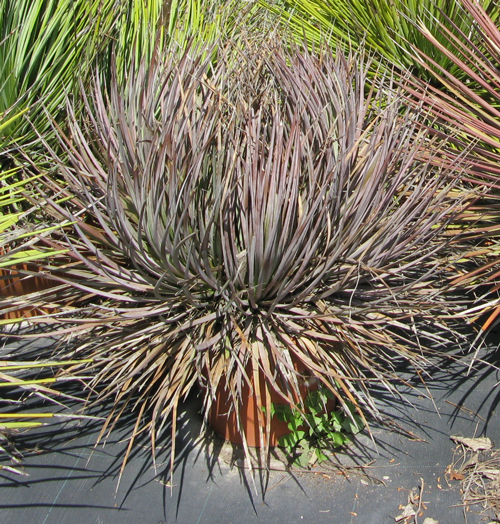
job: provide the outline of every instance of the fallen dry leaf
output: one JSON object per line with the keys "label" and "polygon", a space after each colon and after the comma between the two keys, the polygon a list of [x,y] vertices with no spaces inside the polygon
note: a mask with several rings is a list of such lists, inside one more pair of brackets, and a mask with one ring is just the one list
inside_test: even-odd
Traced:
{"label": "fallen dry leaf", "polygon": [[428,517],[426,517],[423,522],[422,524],[439,524],[439,522],[432,518]]}
{"label": "fallen dry leaf", "polygon": [[452,469],[449,473],[449,479],[452,480],[463,480],[465,479],[465,475],[457,471],[453,470]]}
{"label": "fallen dry leaf", "polygon": [[395,521],[398,522],[402,521],[405,519],[416,515],[416,513],[414,509],[412,504],[409,504],[405,506],[402,514],[396,517],[395,516]]}
{"label": "fallen dry leaf", "polygon": [[469,448],[474,452],[481,450],[490,450],[492,447],[492,443],[490,439],[486,437],[473,438],[469,438],[457,436],[450,436],[450,439],[456,443],[461,444]]}

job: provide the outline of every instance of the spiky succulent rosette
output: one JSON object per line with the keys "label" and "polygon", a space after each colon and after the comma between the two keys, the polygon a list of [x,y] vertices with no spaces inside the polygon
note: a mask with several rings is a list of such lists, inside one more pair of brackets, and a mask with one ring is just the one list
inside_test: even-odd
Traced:
{"label": "spiky succulent rosette", "polygon": [[[297,361],[343,401],[349,399],[371,414],[377,411],[370,394],[370,383],[393,389],[397,361],[406,360],[419,371],[455,331],[443,319],[462,306],[457,297],[449,297],[438,267],[446,267],[446,226],[464,202],[452,195],[454,180],[421,153],[427,141],[418,131],[418,114],[406,110],[389,78],[378,78],[378,86],[367,85],[367,65],[358,54],[335,56],[326,50],[317,57],[299,49],[293,54],[269,43],[256,50],[231,48],[214,53],[193,48],[181,54],[171,51],[144,65],[122,85],[113,84],[108,96],[98,82],[86,101],[87,119],[71,121],[71,137],[64,140],[72,165],[58,165],[67,185],[59,188],[48,178],[51,189],[74,195],[65,205],[52,200],[53,214],[75,221],[74,235],[52,240],[52,246],[69,248],[73,262],[51,272],[63,283],[71,282],[74,289],[53,294],[61,312],[39,321],[53,320],[56,333],[79,334],[76,353],[93,356],[100,399],[113,398],[116,408],[109,423],[131,408],[138,414],[134,435],[149,428],[153,440],[171,414],[174,432],[178,402],[199,380],[205,385],[207,411],[218,386],[223,380],[238,414],[243,383],[250,382],[257,395],[268,396],[271,386],[281,392],[284,402],[297,403],[300,385],[295,366]],[[271,413],[262,413],[262,444],[266,446]]]}

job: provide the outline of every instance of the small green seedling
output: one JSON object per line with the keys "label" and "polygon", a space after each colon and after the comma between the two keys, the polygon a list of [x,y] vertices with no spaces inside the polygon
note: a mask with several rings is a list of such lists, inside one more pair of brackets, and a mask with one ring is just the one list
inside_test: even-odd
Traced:
{"label": "small green seedling", "polygon": [[304,468],[312,466],[316,462],[320,463],[328,459],[324,452],[342,446],[351,441],[350,436],[358,433],[363,429],[364,425],[362,418],[357,414],[354,405],[346,400],[343,411],[327,411],[326,407],[329,400],[334,398],[332,392],[325,388],[321,388],[308,394],[304,402],[304,412],[288,405],[271,404],[272,415],[287,423],[290,433],[279,438],[279,444],[283,447],[293,463],[298,466]]}

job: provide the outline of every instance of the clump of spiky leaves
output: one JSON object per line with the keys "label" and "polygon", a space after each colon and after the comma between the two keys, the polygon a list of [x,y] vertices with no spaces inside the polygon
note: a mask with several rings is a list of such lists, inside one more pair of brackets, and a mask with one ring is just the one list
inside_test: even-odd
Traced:
{"label": "clump of spiky leaves", "polygon": [[[436,38],[425,24],[421,24],[420,30],[437,51],[445,54],[461,72],[461,76],[431,60],[429,56],[414,48],[414,55],[447,89],[446,93],[430,85],[421,85],[416,81],[406,86],[414,103],[420,105],[424,103],[437,124],[430,130],[436,135],[454,135],[451,147],[447,147],[442,160],[452,166],[463,152],[467,150],[469,166],[464,181],[475,184],[488,191],[487,198],[478,202],[467,218],[469,222],[475,222],[475,227],[469,230],[468,237],[473,245],[467,257],[477,265],[472,271],[465,272],[453,283],[475,289],[490,283],[489,296],[470,311],[472,318],[479,317],[483,311],[493,310],[482,326],[484,330],[492,326],[500,313],[499,301],[495,294],[500,289],[498,285],[500,254],[498,242],[500,217],[498,204],[500,181],[500,73],[498,66],[500,59],[500,31],[497,19],[491,16],[479,3],[472,0],[461,0],[456,3],[467,13],[472,29],[471,34],[456,39],[453,32],[443,27],[440,40]],[[453,25],[454,20],[448,20],[448,26]]]}
{"label": "clump of spiky leaves", "polygon": [[[343,43],[348,47],[360,45],[385,58],[385,63],[393,64],[405,72],[410,67],[416,75],[427,80],[435,78],[414,56],[412,50],[413,46],[425,53],[445,69],[451,70],[460,77],[461,71],[447,54],[433,46],[419,30],[418,26],[423,20],[430,32],[445,48],[449,42],[442,32],[442,26],[448,26],[457,39],[466,40],[472,28],[470,19],[459,3],[447,0],[300,0],[259,0],[264,7],[279,15],[284,26],[294,34],[299,41],[306,39],[311,45],[318,44],[327,37],[332,43]],[[481,0],[481,4],[496,18],[500,12],[498,3],[490,0]],[[453,20],[453,25],[448,24],[449,19]]]}
{"label": "clump of spiky leaves", "polygon": [[36,130],[48,140],[53,131],[47,113],[60,120],[65,108],[65,97],[75,92],[79,82],[85,79],[97,55],[113,47],[119,64],[119,70],[129,70],[132,49],[141,54],[147,54],[151,40],[144,36],[154,34],[164,6],[163,0],[142,1],[100,0],[0,0],[0,143],[8,145],[12,148],[19,146],[29,147],[38,140]]}
{"label": "clump of spiky leaves", "polygon": [[[272,386],[293,406],[300,397],[299,379],[293,363],[300,362],[343,402],[346,398],[368,413],[377,413],[369,391],[371,383],[393,389],[397,361],[406,360],[419,371],[444,340],[436,333],[451,330],[438,317],[462,307],[456,297],[448,301],[438,271],[446,244],[442,232],[462,203],[449,194],[454,181],[419,155],[426,140],[418,131],[418,115],[405,109],[389,78],[380,78],[377,90],[367,85],[368,64],[356,54],[334,56],[326,49],[318,58],[299,50],[288,54],[280,45],[262,44],[256,52],[252,48],[219,50],[215,66],[210,51],[192,47],[180,55],[172,50],[139,69],[124,86],[114,82],[108,99],[98,80],[86,104],[88,117],[81,123],[71,114],[71,138],[64,139],[71,165],[59,164],[60,171],[74,197],[68,206],[52,204],[53,214],[76,221],[74,237],[52,239],[52,248],[68,247],[75,262],[67,265],[59,279],[75,286],[67,300],[87,300],[78,307],[66,307],[64,294],[53,294],[61,313],[31,322],[56,321],[54,332],[80,334],[76,355],[92,355],[101,399],[114,397],[115,407],[109,425],[127,409],[138,413],[133,436],[149,428],[153,444],[168,416],[172,414],[174,432],[178,402],[199,380],[205,384],[207,411],[218,385],[224,383],[232,398],[232,408],[239,414],[242,385],[248,381],[265,406]],[[261,441],[266,446],[271,409],[262,414]]]}

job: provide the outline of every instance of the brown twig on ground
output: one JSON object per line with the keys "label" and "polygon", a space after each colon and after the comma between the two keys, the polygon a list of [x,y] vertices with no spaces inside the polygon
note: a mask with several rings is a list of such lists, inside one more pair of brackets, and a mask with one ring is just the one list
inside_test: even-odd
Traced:
{"label": "brown twig on ground", "polygon": [[477,413],[472,410],[471,409],[464,406],[461,406],[452,402],[448,400],[445,400],[445,402],[455,407],[461,411],[473,417],[476,417],[485,422],[485,419]]}
{"label": "brown twig on ground", "polygon": [[420,480],[421,482],[420,490],[420,494],[418,502],[418,509],[417,507],[416,513],[414,517],[414,524],[418,524],[418,516],[421,510],[424,493],[424,480],[421,476]]}

